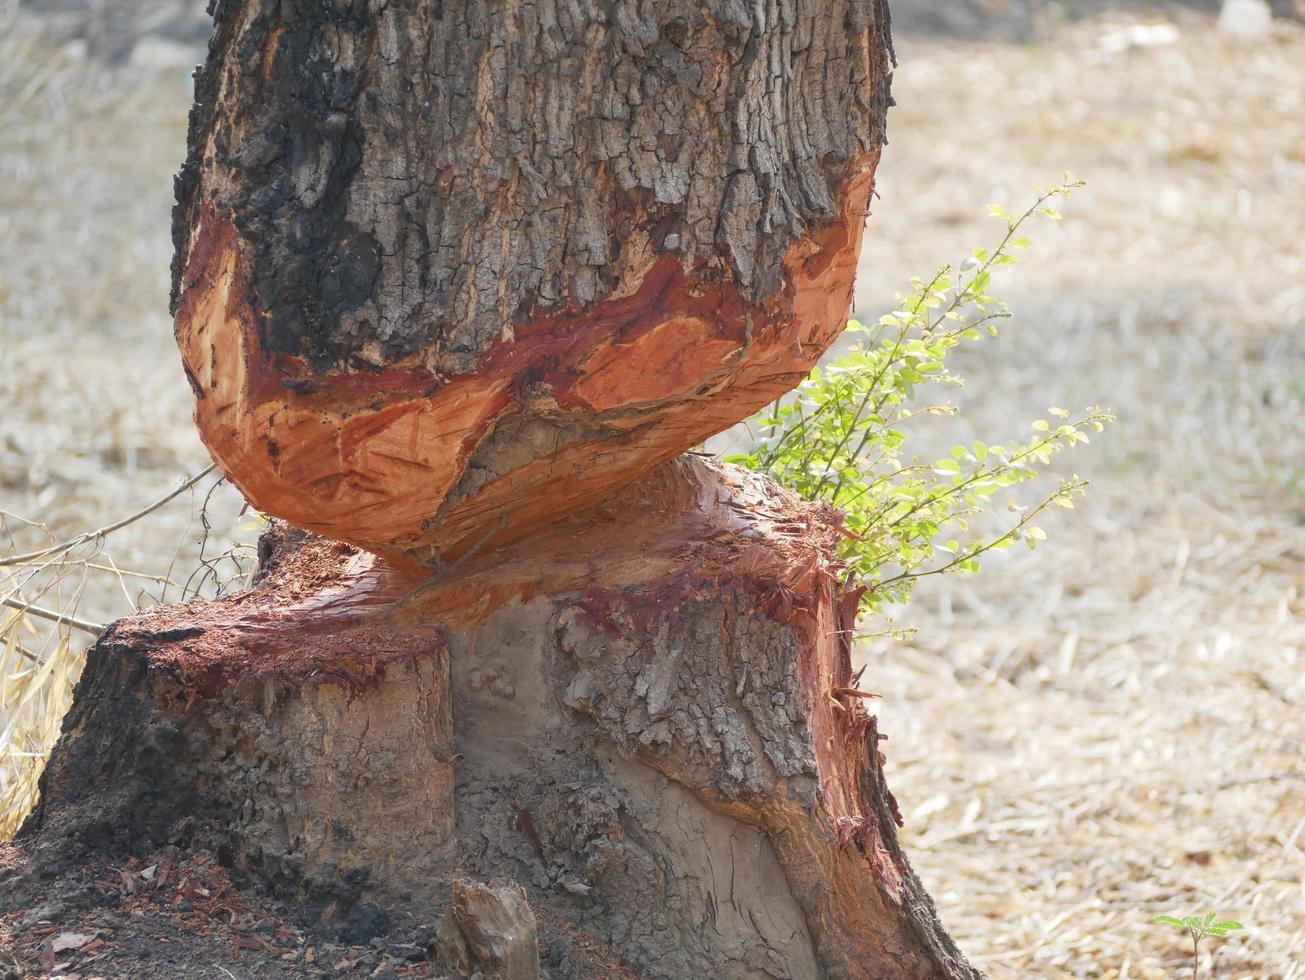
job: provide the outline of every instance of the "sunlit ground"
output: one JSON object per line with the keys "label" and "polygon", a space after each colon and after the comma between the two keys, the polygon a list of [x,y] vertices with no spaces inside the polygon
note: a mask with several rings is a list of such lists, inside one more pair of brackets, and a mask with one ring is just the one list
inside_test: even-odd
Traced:
{"label": "sunlit ground", "polygon": [[982,207],[992,199],[1014,208],[1068,169],[1090,182],[1064,209],[1063,224],[1034,226],[1032,254],[1000,287],[1018,315],[999,337],[955,358],[970,386],[956,399],[964,411],[927,434],[932,445],[1021,437],[1049,405],[1113,407],[1120,421],[1066,462],[1094,482],[1086,502],[1045,522],[1052,540],[1034,553],[989,561],[979,577],[929,581],[902,620],[921,629],[909,645],[884,643],[866,651],[871,685],[886,696],[880,710],[892,785],[907,817],[905,843],[959,944],[993,977],[1173,977],[1190,959],[1183,936],[1150,921],[1156,913],[1222,912],[1248,926],[1237,938],[1214,942],[1218,977],[1301,977],[1305,968],[1305,255],[1305,29],[1284,23],[1264,42],[1234,42],[1197,15],[1172,21],[1133,14],[1081,23],[1033,46],[902,41],[889,141],[860,271],[858,314],[878,316],[904,282],[993,241],[1003,228]]}
{"label": "sunlit ground", "polygon": [[[993,977],[1173,977],[1187,962],[1183,938],[1150,923],[1155,913],[1217,911],[1245,922],[1246,931],[1213,946],[1220,977],[1305,977],[1305,423],[1305,258],[1305,29],[1284,22],[1263,42],[1233,42],[1197,15],[1174,20],[1129,13],[1061,28],[1033,45],[900,39],[895,111],[858,283],[858,315],[878,315],[908,279],[991,241],[1000,229],[983,207],[991,199],[1016,207],[1067,169],[1090,180],[1059,226],[1035,227],[1033,253],[1000,287],[1020,316],[1000,337],[959,356],[961,417],[921,436],[928,445],[1018,437],[1050,405],[1107,404],[1120,422],[1069,462],[1094,483],[1087,502],[1046,522],[1052,540],[1037,552],[988,563],[978,578],[932,581],[902,618],[921,629],[913,641],[867,648],[867,683],[880,692],[890,779],[907,818],[906,845],[960,945]],[[208,463],[189,422],[189,400],[166,317],[171,176],[182,156],[189,73],[177,65],[107,69],[37,42],[21,23],[0,22],[0,509],[45,521],[57,537],[99,526],[141,507]],[[108,556],[121,567],[173,579],[167,596],[177,596],[198,556],[200,498],[190,496],[108,539]],[[103,622],[164,585],[90,568],[78,615]],[[215,549],[251,535],[234,494],[221,489],[209,506]]]}

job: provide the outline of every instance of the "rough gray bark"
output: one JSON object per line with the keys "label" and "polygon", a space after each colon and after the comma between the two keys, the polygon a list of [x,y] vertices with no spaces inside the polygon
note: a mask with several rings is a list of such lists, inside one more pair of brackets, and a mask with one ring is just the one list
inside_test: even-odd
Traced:
{"label": "rough gray bark", "polygon": [[451,884],[509,879],[526,888],[551,976],[973,978],[899,849],[876,725],[853,683],[849,641],[859,594],[842,585],[839,518],[752,474],[676,455],[792,388],[844,327],[889,97],[888,13],[882,0],[519,2],[515,0],[219,0],[209,60],[200,75],[176,213],[175,328],[205,444],[254,506],[325,537],[277,529],[261,581],[240,596],[147,612],[116,625],[93,650],[23,841],[33,868],[57,869],[73,853],[177,841],[216,849],[248,880],[301,896],[327,923],[346,923],[363,908],[452,905],[445,935],[455,960],[514,977],[531,971],[528,919],[512,886]]}
{"label": "rough gray bark", "polygon": [[[802,504],[759,477],[683,459],[622,494],[600,512],[469,562],[446,579],[411,578],[343,545],[278,530],[271,540],[269,570],[255,590],[228,599],[155,610],[118,624],[92,652],[61,741],[42,780],[42,803],[21,835],[34,866],[57,874],[78,852],[140,850],[168,841],[218,850],[247,878],[305,898],[326,921],[347,927],[359,908],[447,907],[471,955],[483,963],[528,961],[528,941],[503,922],[526,920],[519,906],[493,913],[470,900],[484,891],[455,879],[518,881],[541,923],[540,958],[553,978],[624,975],[658,978],[973,978],[896,843],[896,806],[883,781],[878,729],[853,687],[846,632],[856,596],[843,597],[830,551],[838,533],[831,513]],[[411,785],[425,767],[435,775],[419,794]],[[440,716],[451,717],[452,745],[446,741]],[[355,788],[347,794],[329,789],[343,778]],[[444,955],[464,955],[448,936]]]}
{"label": "rough gray bark", "polygon": [[714,0],[700,7],[677,0],[520,3],[516,0],[340,2],[225,0],[217,4],[213,51],[199,78],[188,160],[178,184],[174,304],[205,202],[229,216],[252,247],[253,286],[261,299],[267,350],[303,355],[320,367],[384,366],[410,353],[444,376],[476,370],[477,358],[535,313],[557,305],[583,308],[636,289],[653,257],[671,252],[704,277],[734,276],[748,298],[764,297],[780,286],[783,254],[815,224],[835,218],[846,164],[879,149],[884,135],[887,12],[883,0]]}

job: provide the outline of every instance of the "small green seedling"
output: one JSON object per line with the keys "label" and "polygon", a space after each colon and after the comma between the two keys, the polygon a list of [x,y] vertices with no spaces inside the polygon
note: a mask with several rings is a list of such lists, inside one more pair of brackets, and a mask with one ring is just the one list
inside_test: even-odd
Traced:
{"label": "small green seedling", "polygon": [[[943,266],[929,281],[917,277],[892,310],[870,325],[851,320],[846,330],[854,340],[844,354],[814,369],[790,397],[783,397],[748,421],[751,445],[725,460],[765,473],[809,500],[825,501],[841,511],[845,537],[840,549],[853,585],[861,587],[859,612],[868,617],[907,602],[916,581],[935,574],[978,572],[981,558],[1022,542],[1032,549],[1047,536],[1033,521],[1050,506],[1070,508],[1087,483],[1075,476],[1036,497],[1015,500],[1016,491],[1059,451],[1084,443],[1114,417],[1094,406],[1075,416],[1064,408],[1048,408],[1049,417],[1032,422],[1029,436],[955,445],[941,460],[917,456],[907,435],[913,420],[930,415],[952,415],[955,407],[929,398],[928,388],[964,385],[946,361],[954,349],[998,334],[998,323],[1011,315],[1005,304],[988,291],[996,268],[1014,264],[1030,243],[1022,227],[1037,217],[1060,219],[1048,202],[1069,196],[1083,184],[1067,175],[1063,183],[1041,192],[1022,214],[989,207],[1006,227],[994,249],[976,249],[959,267]],[[984,514],[998,517],[997,527],[978,523]],[[1000,496],[1009,515],[1002,517]]]}
{"label": "small green seedling", "polygon": [[1209,913],[1203,917],[1199,916],[1179,917],[1168,915],[1159,915],[1154,918],[1156,922],[1167,924],[1187,931],[1192,940],[1193,948],[1192,979],[1196,980],[1198,974],[1200,945],[1203,940],[1211,936],[1221,938],[1225,937],[1231,932],[1244,929],[1244,925],[1234,920],[1218,920],[1215,913]]}

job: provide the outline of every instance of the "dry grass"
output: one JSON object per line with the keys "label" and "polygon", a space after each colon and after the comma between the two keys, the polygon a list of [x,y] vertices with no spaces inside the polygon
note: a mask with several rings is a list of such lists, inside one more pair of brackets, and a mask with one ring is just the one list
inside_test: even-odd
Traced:
{"label": "dry grass", "polygon": [[[1007,438],[1051,404],[1109,404],[1121,421],[1073,465],[1095,481],[1088,502],[1048,527],[1053,542],[1033,554],[989,565],[981,577],[928,583],[907,618],[922,629],[913,643],[868,648],[894,784],[907,817],[906,844],[959,942],[992,977],[1174,977],[1186,962],[1182,938],[1150,924],[1156,912],[1217,910],[1244,920],[1247,932],[1214,945],[1219,977],[1300,978],[1305,957],[1305,571],[1305,288],[1299,236],[1305,216],[1305,30],[1284,24],[1263,44],[1231,43],[1195,15],[1170,21],[1116,14],[1063,29],[1036,45],[901,42],[896,111],[862,266],[859,312],[878,312],[907,279],[992,237],[983,202],[1016,203],[1067,168],[1091,180],[1061,228],[1039,232],[1032,257],[1004,290],[1021,319],[958,366],[973,382],[961,399],[965,429],[931,433],[939,442]],[[132,512],[208,462],[194,435],[165,315],[170,177],[180,158],[188,90],[184,70],[131,68],[113,74],[42,47],[16,19],[0,22],[0,508],[45,521],[58,539]],[[183,502],[109,539],[114,563],[151,575],[194,566],[199,526]],[[158,596],[160,586],[90,568],[79,614],[101,621]],[[43,694],[29,730],[47,727],[67,695],[65,681]],[[215,503],[220,535],[238,534],[235,499]],[[24,638],[54,677],[69,656]],[[43,535],[13,523],[13,550],[35,547]],[[1178,37],[1133,28],[1170,24]]]}
{"label": "dry grass", "polygon": [[20,609],[4,608],[0,616],[0,748],[0,841],[9,839],[38,799],[37,779],[70,702],[71,693],[82,659],[71,641],[72,628],[66,625],[54,628],[34,625]]}
{"label": "dry grass", "polygon": [[[139,67],[113,71],[40,41],[32,20],[0,0],[0,602],[0,840],[10,835],[34,800],[35,778],[54,739],[89,637],[86,630],[33,615],[30,604],[90,623],[107,621],[142,605],[179,596],[197,563],[204,531],[199,515],[208,485],[104,539],[89,539],[73,549],[14,564],[7,560],[130,514],[209,463],[188,420],[190,398],[170,336],[166,311],[171,179],[181,152],[190,89],[185,69]],[[205,547],[208,554],[222,553],[237,526],[238,497],[223,486],[208,504],[215,532]],[[189,582],[190,590],[215,587],[208,578]]]}
{"label": "dry grass", "polygon": [[[1090,188],[1067,205],[1064,226],[1037,229],[1033,253],[1002,288],[1018,315],[999,340],[957,357],[971,384],[959,400],[967,426],[929,434],[941,443],[978,437],[1001,442],[1053,405],[1107,404],[1121,420],[1069,462],[1095,482],[1086,502],[1048,525],[1051,543],[966,578],[924,584],[905,620],[921,627],[913,643],[868,649],[871,681],[882,694],[890,779],[907,815],[905,844],[959,943],[993,977],[1172,978],[1190,961],[1183,936],[1150,922],[1155,913],[1219,911],[1246,923],[1246,932],[1209,944],[1219,978],[1305,977],[1305,365],[1305,29],[1285,23],[1263,44],[1239,44],[1214,34],[1206,20],[1113,15],[1075,26],[1038,45],[901,43],[895,114],[858,286],[862,312],[879,311],[896,285],[994,236],[982,202],[1021,203],[1030,185],[1055,181],[1063,167],[1088,178]],[[1165,38],[1164,23],[1178,30],[1169,44],[1119,48],[1132,38]]]}

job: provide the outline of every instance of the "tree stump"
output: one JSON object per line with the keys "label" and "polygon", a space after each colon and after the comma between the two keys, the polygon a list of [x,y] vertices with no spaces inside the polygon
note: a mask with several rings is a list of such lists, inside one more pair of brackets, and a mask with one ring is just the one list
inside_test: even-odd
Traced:
{"label": "tree stump", "polygon": [[[154,609],[113,625],[92,652],[61,741],[43,779],[41,804],[22,834],[35,857],[190,840],[220,851],[246,877],[298,895],[329,921],[346,922],[357,905],[446,901],[452,879],[509,877],[529,888],[532,905],[609,947],[640,977],[974,977],[938,923],[931,904],[897,845],[897,808],[884,782],[877,725],[853,679],[849,651],[857,595],[841,587],[836,513],[800,501],[764,477],[684,456],[592,511],[485,554],[440,577],[415,576],[351,546],[278,525],[268,534],[259,584],[231,598]],[[543,952],[558,976],[586,976],[557,941]]]}
{"label": "tree stump", "polygon": [[542,3],[389,0],[222,0],[197,92],[175,214],[174,323],[202,438],[252,505],[285,521],[267,534],[260,578],[243,594],[148,611],[113,625],[92,651],[22,844],[35,868],[57,869],[70,853],[133,851],[167,840],[210,848],[248,880],[293,895],[329,924],[388,906],[448,906],[444,934],[454,963],[508,976],[530,972],[530,910],[542,969],[557,978],[596,975],[575,944],[600,943],[621,970],[648,977],[972,977],[897,845],[897,809],[884,783],[879,731],[850,668],[857,595],[835,557],[840,518],[755,475],[681,453],[795,386],[843,327],[884,128],[891,57],[884,0]]}

